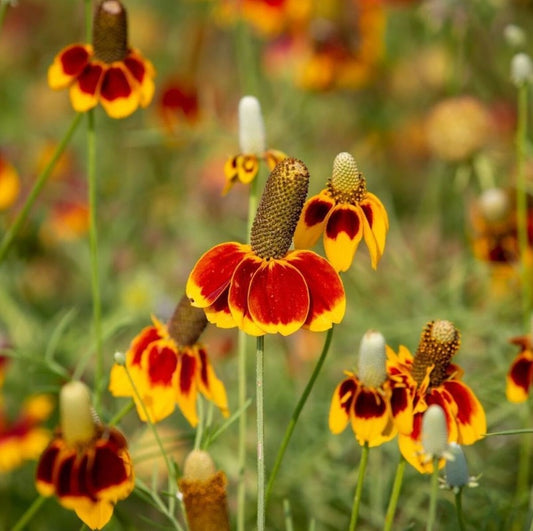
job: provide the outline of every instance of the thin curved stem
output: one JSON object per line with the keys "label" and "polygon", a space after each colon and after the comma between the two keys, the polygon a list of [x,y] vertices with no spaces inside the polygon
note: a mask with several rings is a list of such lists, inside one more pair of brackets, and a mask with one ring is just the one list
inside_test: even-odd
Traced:
{"label": "thin curved stem", "polygon": [[384,531],[391,531],[393,523],[397,505],[403,481],[403,477],[406,464],[406,459],[401,455],[397,467],[395,477],[387,511],[385,520]]}
{"label": "thin curved stem", "polygon": [[430,503],[426,531],[432,531],[435,523],[436,515],[437,498],[438,494],[439,460],[439,456],[433,458],[433,471],[431,480]]}
{"label": "thin curved stem", "polygon": [[264,336],[258,336],[256,350],[256,400],[257,422],[257,531],[264,531],[265,527],[265,472],[264,449]]}
{"label": "thin curved stem", "polygon": [[463,513],[462,508],[462,493],[463,489],[459,488],[455,493],[455,505],[459,528],[460,531],[465,531],[466,529],[464,521]]}
{"label": "thin curved stem", "polygon": [[349,531],[354,531],[356,528],[359,512],[360,504],[362,496],[362,489],[368,461],[369,449],[368,443],[365,442],[364,446],[362,448],[362,453],[360,462],[357,482],[349,527]]}
{"label": "thin curved stem", "polygon": [[28,215],[30,210],[48,179],[58,160],[61,155],[70,141],[83,115],[82,113],[77,113],[75,116],[62,140],[58,144],[50,160],[43,170],[39,175],[36,180],[22,208],[15,219],[14,223],[7,231],[4,236],[0,245],[0,263],[2,262],[19,232]]}
{"label": "thin curved stem", "polygon": [[34,500],[34,501],[28,508],[18,521],[12,528],[11,531],[22,531],[35,515],[47,499],[43,496],[40,496]]}
{"label": "thin curved stem", "polygon": [[309,380],[296,406],[286,430],[277,454],[273,468],[270,474],[266,490],[266,495],[265,504],[267,504],[271,494],[274,482],[282,462],[285,452],[293,433],[302,410],[312,389],[329,351],[333,335],[333,327],[328,330],[322,351]]}

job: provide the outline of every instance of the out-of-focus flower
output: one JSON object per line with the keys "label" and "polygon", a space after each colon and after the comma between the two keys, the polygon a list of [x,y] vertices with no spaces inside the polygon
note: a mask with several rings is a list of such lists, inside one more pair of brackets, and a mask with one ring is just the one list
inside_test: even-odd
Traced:
{"label": "out-of-focus flower", "polygon": [[459,96],[443,100],[434,106],[427,118],[426,125],[426,131],[428,146],[434,155],[444,160],[454,162],[464,160],[470,157],[487,144],[492,132],[492,124],[489,112],[480,101],[470,96]]}
{"label": "out-of-focus flower", "polygon": [[417,350],[414,358],[406,347],[400,346],[397,356],[390,348],[387,352],[389,376],[394,383],[392,391],[391,405],[393,414],[399,433],[398,440],[401,453],[409,463],[422,473],[427,473],[433,470],[432,463],[424,459],[424,452],[421,439],[422,416],[431,404],[438,404],[445,412],[448,435],[448,443],[454,441],[464,445],[472,444],[484,436],[486,429],[486,422],[484,410],[478,399],[468,386],[460,380],[463,374],[462,369],[450,361],[460,347],[460,333],[451,322],[444,320],[430,321],[423,330]]}
{"label": "out-of-focus flower", "polygon": [[101,424],[91,407],[89,390],[82,382],[71,382],[63,386],[60,395],[60,426],[57,430],[53,439],[41,455],[36,474],[36,486],[40,494],[44,496],[56,495],[62,507],[75,511],[78,517],[91,529],[100,529],[108,523],[112,516],[115,504],[130,495],[134,487],[134,474],[125,438],[117,429]]}
{"label": "out-of-focus flower", "polygon": [[503,35],[507,44],[514,48],[519,48],[525,45],[527,40],[527,35],[525,31],[521,27],[514,24],[509,24],[504,27]]}
{"label": "out-of-focus flower", "polygon": [[[198,423],[196,404],[198,391],[220,408],[224,416],[229,416],[226,393],[223,383],[217,377],[208,359],[206,349],[197,342],[207,323],[204,312],[191,306],[187,298],[183,296],[167,326],[153,318],[153,325],[145,328],[132,342],[125,356],[125,367],[117,362],[112,368],[109,389],[114,396],[126,396],[134,398],[139,416],[143,422],[147,420],[145,409],[152,422],[160,421],[172,413],[177,405],[193,427]],[[133,381],[136,391],[132,386]]]}
{"label": "out-of-focus flower", "polygon": [[72,241],[78,239],[87,233],[89,226],[89,211],[86,203],[75,201],[64,201],[54,204],[43,224],[41,228],[41,236],[45,242],[49,243],[61,241]]}
{"label": "out-of-focus flower", "polygon": [[226,194],[237,180],[245,184],[251,183],[258,173],[260,160],[264,160],[270,171],[286,156],[283,152],[271,149],[266,150],[265,129],[259,101],[254,96],[244,96],[239,103],[239,133],[240,153],[229,158],[226,162],[224,168],[226,184],[222,194]]}
{"label": "out-of-focus flower", "polygon": [[52,89],[70,88],[70,98],[73,108],[78,112],[84,112],[94,107],[100,102],[109,116],[113,118],[124,118],[133,113],[139,106],[146,107],[151,101],[153,96],[155,71],[151,63],[143,57],[139,51],[129,47],[128,43],[126,10],[118,0],[103,0],[97,7],[93,24],[93,44],[76,44],[65,47],[55,58],[48,71],[48,83]]}
{"label": "out-of-focus flower", "polygon": [[332,177],[328,180],[327,187],[318,194],[308,199],[303,208],[295,233],[295,248],[308,248],[313,246],[322,234],[325,252],[328,259],[337,271],[346,271],[350,267],[359,244],[363,237],[370,253],[372,266],[375,270],[384,250],[386,237],[389,227],[387,212],[378,197],[367,191],[365,177],[359,172],[354,158],[348,153],[343,152],[334,159]]}
{"label": "out-of-focus flower", "polygon": [[520,350],[518,354],[513,361],[508,372],[506,380],[506,394],[507,398],[510,402],[519,403],[526,401],[529,395],[530,388],[533,383],[533,349],[530,335],[516,337],[511,339],[511,343],[517,345]]}
{"label": "out-of-focus flower", "polygon": [[393,420],[390,402],[391,394],[391,383],[388,377],[386,367],[386,351],[385,338],[377,331],[368,331],[362,338],[359,354],[359,369],[358,374],[350,371],[345,371],[346,378],[336,387],[332,398],[329,415],[329,429],[335,434],[342,432],[350,420],[357,441],[360,445],[377,446],[392,439],[397,433]]}
{"label": "out-of-focus flower", "polygon": [[340,277],[326,260],[313,252],[305,250],[289,250],[294,232],[308,189],[309,174],[304,162],[293,158],[285,158],[275,167],[268,179],[251,230],[250,245],[233,242],[219,244],[201,256],[189,276],[186,287],[186,293],[193,305],[204,309],[209,321],[223,328],[237,327],[251,335],[258,336],[270,333],[290,334],[304,326],[312,331],[323,331],[340,322],[344,315],[346,302],[344,290]]}
{"label": "out-of-focus flower", "polygon": [[7,209],[13,205],[19,195],[20,189],[20,179],[18,173],[12,165],[0,154],[0,211]]}
{"label": "out-of-focus flower", "polygon": [[523,52],[517,54],[512,58],[511,67],[511,79],[516,86],[520,86],[524,84],[531,83],[533,80],[533,63],[529,55]]}
{"label": "out-of-focus flower", "polygon": [[0,387],[2,387],[5,377],[5,371],[10,359],[9,357],[2,354],[3,349],[6,348],[7,344],[4,337],[0,334]]}
{"label": "out-of-focus flower", "polygon": [[194,84],[181,79],[171,79],[164,86],[158,99],[158,110],[160,117],[169,133],[174,134],[183,120],[189,125],[193,125],[197,122],[200,115],[198,89]]}
{"label": "out-of-focus flower", "polygon": [[207,452],[200,450],[194,450],[187,457],[184,464],[183,476],[178,482],[179,489],[182,495],[190,531],[229,531],[230,528],[226,489],[227,481],[225,474],[221,471],[217,472],[212,458]]}
{"label": "out-of-focus flower", "polygon": [[[52,410],[52,399],[45,395],[37,395],[26,400],[18,417],[15,421],[10,421],[7,417],[0,397],[0,473],[5,473],[18,467],[26,460],[37,459],[50,440],[50,432],[40,424],[48,418]],[[2,370],[2,359],[0,355],[0,374]]]}

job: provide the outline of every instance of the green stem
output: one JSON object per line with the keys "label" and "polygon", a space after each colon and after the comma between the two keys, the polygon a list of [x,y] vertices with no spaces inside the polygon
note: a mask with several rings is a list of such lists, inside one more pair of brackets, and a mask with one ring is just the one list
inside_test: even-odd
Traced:
{"label": "green stem", "polygon": [[265,472],[264,449],[264,348],[264,336],[258,336],[256,350],[256,400],[257,422],[257,531],[264,531],[265,527]]}
{"label": "green stem", "polygon": [[455,505],[459,528],[460,531],[464,531],[466,530],[464,522],[462,507],[462,493],[463,489],[459,488],[455,493]]}
{"label": "green stem", "polygon": [[349,531],[353,531],[355,530],[358,518],[363,486],[364,478],[367,466],[369,451],[369,447],[367,441],[362,448],[362,453],[360,462],[357,482],[349,527]]}
{"label": "green stem", "polygon": [[389,531],[391,530],[401,489],[406,462],[407,461],[401,455],[397,467],[396,472],[391,495],[388,506],[385,520],[384,531]]}
{"label": "green stem", "polygon": [[[531,443],[531,430],[522,433],[520,440],[519,459],[516,485],[515,500],[514,507],[524,507],[527,503],[529,495],[529,480],[532,450]],[[527,426],[531,421],[531,409],[528,401],[524,405],[522,423]]]}
{"label": "green stem", "polygon": [[33,204],[39,195],[43,187],[55,166],[59,158],[68,144],[80,121],[83,114],[77,113],[63,138],[58,145],[49,162],[37,178],[22,208],[18,214],[13,224],[5,234],[0,245],[0,263],[2,262],[11,246],[21,227],[26,219]]}
{"label": "green stem", "polygon": [[194,445],[194,450],[200,449],[201,444],[204,430],[205,418],[204,402],[201,397],[197,399],[198,411],[198,424],[196,430]]}
{"label": "green stem", "polygon": [[102,341],[101,318],[101,298],[99,276],[98,243],[97,216],[97,189],[95,165],[96,165],[96,144],[94,118],[94,110],[87,111],[88,122],[87,133],[87,169],[89,204],[89,230],[90,252],[91,274],[91,284],[93,307],[93,328],[95,340],[96,350],[95,389],[95,409],[99,414],[101,407],[101,398],[103,390],[104,379],[103,374],[103,356]]}
{"label": "green stem", "polygon": [[18,521],[12,528],[11,531],[21,531],[26,528],[26,526],[32,519],[47,499],[43,496],[40,496],[34,500],[34,501],[28,508]]}
{"label": "green stem", "polygon": [[516,191],[517,219],[518,239],[520,254],[520,266],[522,290],[522,303],[523,317],[526,329],[528,329],[529,325],[531,306],[531,292],[532,288],[531,284],[528,280],[528,264],[527,253],[529,245],[528,232],[528,212],[525,167],[526,146],[527,138],[528,92],[528,83],[523,83],[518,89],[516,145],[516,158],[517,174]]}
{"label": "green stem", "polygon": [[439,467],[438,469],[439,461],[438,456],[433,458],[433,471],[431,479],[431,483],[430,502],[428,518],[426,529],[426,531],[431,531],[435,523],[438,489]]}
{"label": "green stem", "polygon": [[133,400],[131,400],[116,414],[112,418],[107,424],[109,426],[114,426],[118,424],[122,418],[126,415],[134,408],[135,404]]}
{"label": "green stem", "polygon": [[267,504],[271,494],[274,482],[282,462],[286,449],[294,431],[297,421],[317,378],[320,371],[323,365],[330,348],[334,329],[333,327],[328,330],[322,351],[309,380],[296,406],[286,430],[281,444],[278,451],[273,468],[270,474],[266,490],[266,495],[265,504]]}

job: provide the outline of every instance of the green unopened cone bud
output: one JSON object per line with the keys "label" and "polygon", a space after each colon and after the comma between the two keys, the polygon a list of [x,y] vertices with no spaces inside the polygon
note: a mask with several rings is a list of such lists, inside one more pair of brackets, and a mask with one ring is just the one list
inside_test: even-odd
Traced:
{"label": "green unopened cone bud", "polygon": [[380,333],[376,331],[371,330],[366,332],[362,339],[359,352],[358,376],[363,385],[367,387],[376,388],[383,384],[387,377],[386,364],[386,344],[384,336]]}
{"label": "green unopened cone bud", "polygon": [[73,381],[64,385],[61,390],[59,403],[60,407],[60,420],[61,430],[63,438],[67,444],[73,446],[86,444],[96,435],[96,427],[95,418],[91,404],[91,399],[89,390],[86,385],[79,381]]}
{"label": "green unopened cone bud", "polygon": [[448,446],[448,435],[445,414],[442,408],[438,404],[433,404],[423,413],[422,424],[422,445],[426,454],[431,457],[441,457],[447,452]]}

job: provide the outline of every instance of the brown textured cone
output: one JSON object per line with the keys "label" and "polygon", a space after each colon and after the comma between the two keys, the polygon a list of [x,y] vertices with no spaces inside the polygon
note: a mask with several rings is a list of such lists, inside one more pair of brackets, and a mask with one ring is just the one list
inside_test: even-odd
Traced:
{"label": "brown textured cone", "polygon": [[453,338],[447,341],[440,341],[434,338],[432,333],[435,321],[427,323],[422,332],[418,348],[416,352],[411,370],[411,373],[416,382],[420,385],[425,377],[428,366],[435,365],[430,375],[430,387],[437,387],[443,382],[447,375],[447,368],[452,358],[458,350],[460,345],[460,333],[456,328]]}
{"label": "brown textured cone", "polygon": [[205,481],[183,478],[178,481],[179,489],[183,495],[183,499],[186,511],[188,525],[190,531],[229,531],[230,527],[228,513],[226,494],[226,487],[227,481],[225,475],[221,470]]}
{"label": "brown textured cone", "polygon": [[173,314],[168,323],[168,330],[170,335],[178,345],[182,347],[194,345],[207,325],[207,320],[203,309],[198,308],[191,306],[189,299],[184,295],[176,307]]}
{"label": "brown textured cone", "polygon": [[103,0],[98,6],[94,17],[93,28],[93,44],[95,57],[108,64],[117,61],[122,61],[128,53],[128,37],[127,14],[125,9],[118,0]]}
{"label": "brown textured cone", "polygon": [[277,259],[285,256],[290,247],[295,229],[304,203],[307,195],[309,180],[309,173],[304,163],[296,158],[286,158],[278,163],[269,176],[251,229],[251,246],[255,254],[264,259]]}

